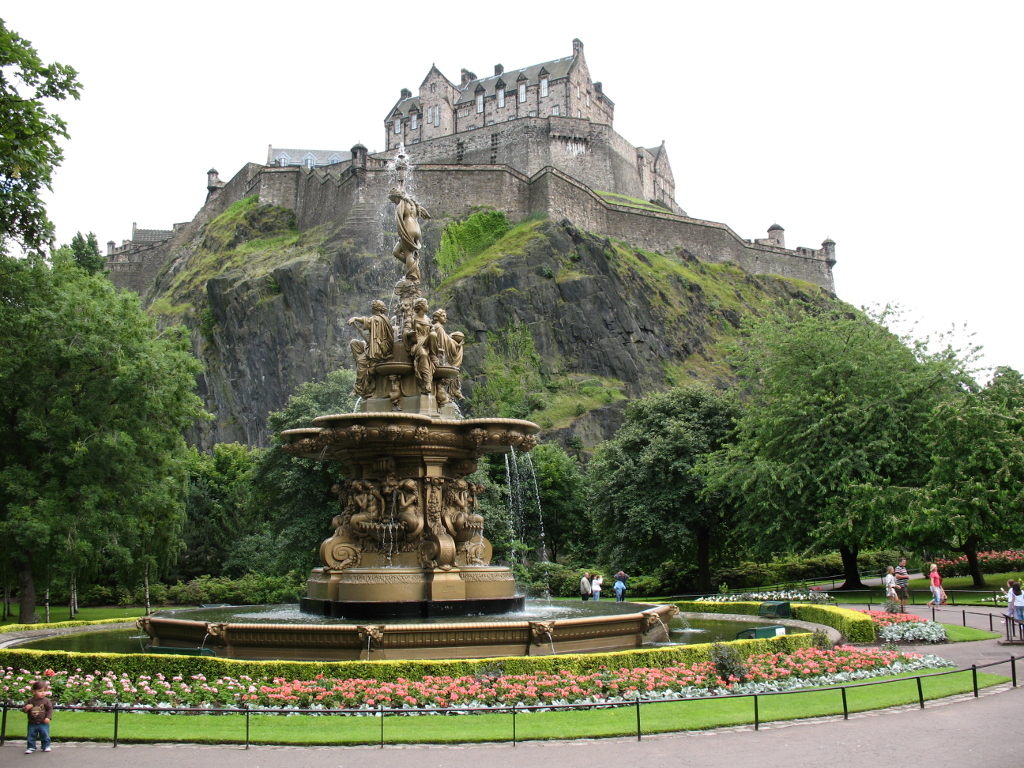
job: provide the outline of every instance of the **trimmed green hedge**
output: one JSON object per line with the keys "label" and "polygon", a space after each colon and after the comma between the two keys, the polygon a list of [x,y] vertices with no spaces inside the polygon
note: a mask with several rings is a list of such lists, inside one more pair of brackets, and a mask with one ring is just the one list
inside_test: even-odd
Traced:
{"label": "trimmed green hedge", "polygon": [[42,629],[52,629],[122,623],[135,623],[135,618],[129,617],[117,618],[93,620],[77,620],[60,622],[25,624],[14,624],[0,625],[0,634],[14,632]]}
{"label": "trimmed green hedge", "polygon": [[[134,677],[161,673],[167,677],[201,675],[208,678],[221,676],[280,677],[287,679],[309,680],[320,674],[332,678],[357,678],[394,681],[399,678],[420,679],[425,676],[460,676],[533,674],[565,670],[578,674],[586,674],[608,668],[660,667],[692,664],[710,660],[710,644],[701,644],[603,653],[460,660],[417,660],[316,662],[294,661],[255,661],[200,657],[146,654],[74,653],[70,652],[0,649],[0,666],[32,671],[55,670],[109,671]],[[811,645],[811,634],[801,634],[733,642],[743,658],[760,653],[791,652]]]}
{"label": "trimmed green hedge", "polygon": [[[876,641],[874,621],[864,613],[834,606],[791,603],[794,619],[830,626],[844,635],[850,643],[872,643]],[[761,602],[718,602],[684,601],[674,603],[681,611],[726,614],[757,615]]]}

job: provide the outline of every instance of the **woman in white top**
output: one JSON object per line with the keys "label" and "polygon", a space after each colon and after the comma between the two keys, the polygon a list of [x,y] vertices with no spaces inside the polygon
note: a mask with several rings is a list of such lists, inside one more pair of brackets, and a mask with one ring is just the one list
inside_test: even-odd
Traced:
{"label": "woman in white top", "polygon": [[1008,589],[1006,592],[1008,603],[1008,608],[1007,615],[1010,615],[1011,610],[1014,617],[1019,621],[1024,621],[1024,591],[1018,581],[1011,580],[1007,582]]}
{"label": "woman in white top", "polygon": [[895,570],[893,566],[889,566],[886,574],[883,578],[883,585],[885,588],[885,594],[887,599],[892,600],[896,600],[895,586],[896,585],[894,572]]}
{"label": "woman in white top", "polygon": [[591,582],[592,596],[592,600],[596,601],[600,600],[600,598],[603,582],[603,578],[599,573],[593,577]]}

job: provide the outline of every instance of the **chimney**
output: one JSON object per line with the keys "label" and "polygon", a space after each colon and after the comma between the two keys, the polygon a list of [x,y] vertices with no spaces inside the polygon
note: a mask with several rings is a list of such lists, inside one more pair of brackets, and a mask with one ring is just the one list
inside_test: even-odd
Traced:
{"label": "chimney", "polygon": [[477,79],[477,76],[472,72],[464,68],[461,71],[461,86],[464,87],[470,82]]}
{"label": "chimney", "polygon": [[494,66],[494,75],[499,76],[504,73],[504,69],[503,65],[499,63]]}
{"label": "chimney", "polygon": [[408,99],[412,97],[412,94],[410,90],[406,88],[401,88],[401,99]]}
{"label": "chimney", "polygon": [[593,85],[595,89],[598,93],[603,93],[603,86],[601,82],[594,82]]}
{"label": "chimney", "polygon": [[578,57],[582,55],[583,49],[583,44],[578,38],[574,38],[572,42],[573,50],[573,56]]}

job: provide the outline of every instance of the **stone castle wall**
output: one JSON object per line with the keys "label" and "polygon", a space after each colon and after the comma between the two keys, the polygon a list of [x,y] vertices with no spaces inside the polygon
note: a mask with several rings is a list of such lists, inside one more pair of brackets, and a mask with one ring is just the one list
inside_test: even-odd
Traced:
{"label": "stone castle wall", "polygon": [[[556,220],[567,219],[578,228],[626,242],[642,249],[667,253],[682,248],[706,262],[733,262],[751,274],[772,274],[807,281],[834,293],[833,277],[834,247],[789,249],[742,239],[725,224],[691,218],[675,213],[650,211],[609,203],[586,184],[551,166],[541,166],[530,176],[499,163],[469,164],[467,155],[463,164],[428,164],[420,157],[410,180],[410,190],[435,219],[462,218],[481,205],[503,211],[513,223],[538,214]],[[260,201],[293,209],[300,231],[328,224],[374,253],[385,246],[384,232],[393,230],[390,207],[382,203],[398,178],[380,157],[370,158],[365,169],[350,162],[323,168],[245,166],[228,184],[210,197],[195,219],[164,244],[134,251],[126,261],[108,263],[115,284],[144,294],[177,250],[194,237],[201,227],[237,200],[258,193]],[[517,160],[538,163],[538,141],[522,141],[523,147],[508,150],[520,153]],[[591,163],[591,176],[605,174],[599,182],[616,189],[613,162],[597,173]],[[537,131],[545,121],[521,121],[524,131]]]}

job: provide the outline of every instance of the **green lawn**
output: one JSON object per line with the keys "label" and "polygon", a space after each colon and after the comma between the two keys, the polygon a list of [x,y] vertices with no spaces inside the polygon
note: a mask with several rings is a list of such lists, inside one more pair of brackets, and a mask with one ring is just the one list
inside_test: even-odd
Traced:
{"label": "green lawn", "polygon": [[948,642],[966,642],[999,638],[1003,636],[1001,633],[991,632],[953,624],[942,624],[946,631]]}
{"label": "green lawn", "polygon": [[[354,744],[379,743],[381,736],[381,718],[373,717],[251,715],[250,741],[260,744]],[[386,716],[383,722],[385,743],[462,743],[512,740],[512,717],[511,713],[453,716]],[[245,715],[170,716],[139,714],[121,714],[118,724],[120,742],[245,743]],[[516,717],[517,738],[523,740],[565,739],[635,735],[637,711],[632,705],[621,708],[522,713]],[[742,725],[753,723],[753,701],[750,697],[640,704],[641,730],[646,734]],[[838,690],[825,688],[784,695],[762,696],[758,699],[761,722],[824,716],[842,716],[842,698]],[[81,712],[56,712],[52,731],[56,740],[113,741],[114,714]],[[847,690],[849,711],[856,712],[917,702],[916,682],[897,678],[885,683]],[[923,679],[922,687],[926,701],[972,690],[969,669],[954,674]],[[985,687],[1008,681],[1005,677],[979,673],[979,685]]]}
{"label": "green lawn", "polygon": [[[78,611],[74,619],[76,621],[92,621],[108,619],[121,618],[127,621],[146,615],[144,607],[115,607],[99,607],[83,608]],[[69,611],[66,606],[51,607],[50,616],[51,622],[63,622],[69,620]],[[14,616],[4,620],[0,620],[0,627],[6,624],[15,624],[20,623],[18,615],[18,605],[13,606]],[[37,613],[41,620],[45,618],[45,612],[43,607],[37,607]]]}

